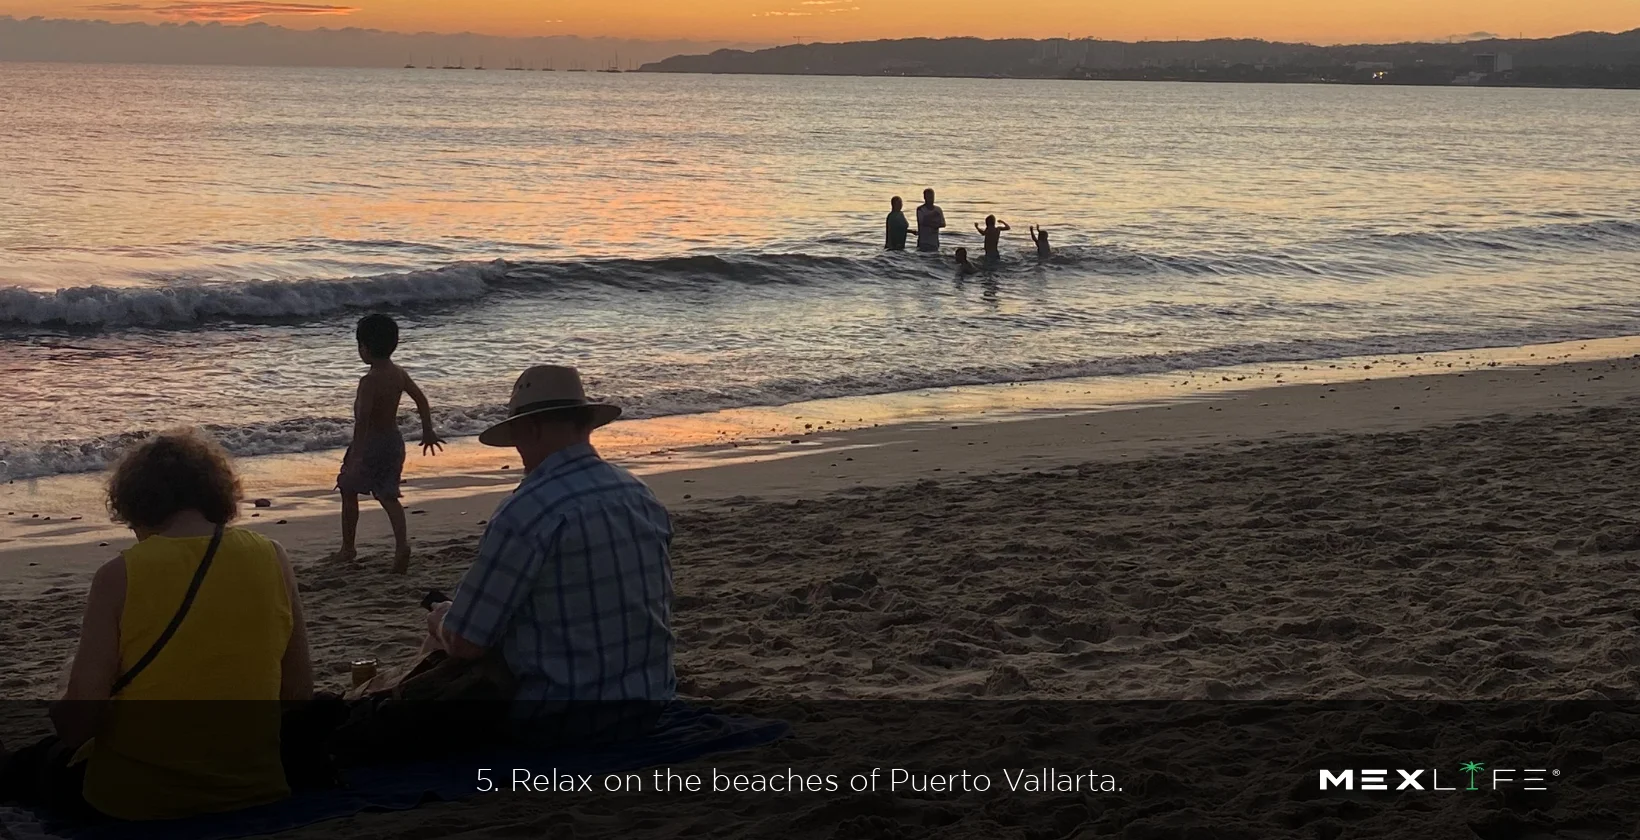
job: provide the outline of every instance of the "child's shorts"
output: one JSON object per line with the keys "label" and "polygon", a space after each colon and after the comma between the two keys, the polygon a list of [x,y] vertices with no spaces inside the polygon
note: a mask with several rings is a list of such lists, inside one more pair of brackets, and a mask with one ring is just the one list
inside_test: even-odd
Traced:
{"label": "child's shorts", "polygon": [[370,437],[349,446],[337,479],[337,489],[344,493],[363,495],[368,494],[378,499],[401,497],[400,485],[405,457],[405,445],[401,435],[390,433]]}

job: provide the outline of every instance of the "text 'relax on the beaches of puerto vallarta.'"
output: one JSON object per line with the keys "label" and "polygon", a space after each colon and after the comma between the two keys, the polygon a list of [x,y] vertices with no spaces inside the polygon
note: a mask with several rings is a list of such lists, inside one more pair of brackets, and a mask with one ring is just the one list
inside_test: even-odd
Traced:
{"label": "text 'relax on the beaches of puerto vallarta.'", "polygon": [[475,788],[479,792],[552,793],[868,793],[882,791],[927,794],[1002,791],[1021,793],[1118,793],[1123,790],[1114,776],[1087,769],[1073,772],[1047,767],[1032,769],[1003,770],[999,775],[964,770],[947,773],[933,773],[897,768],[876,768],[853,774],[784,772],[728,774],[713,768],[703,773],[681,773],[665,767],[642,773],[578,774],[552,769],[542,772],[526,768],[478,768]]}

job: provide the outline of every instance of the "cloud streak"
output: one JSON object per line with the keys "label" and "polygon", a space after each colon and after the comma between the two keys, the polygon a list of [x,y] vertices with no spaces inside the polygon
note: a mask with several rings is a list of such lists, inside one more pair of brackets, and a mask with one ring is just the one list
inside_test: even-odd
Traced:
{"label": "cloud streak", "polygon": [[847,13],[860,11],[861,7],[857,6],[841,7],[836,4],[848,2],[853,2],[853,0],[805,0],[799,5],[830,7],[809,11],[770,11],[752,14],[753,18],[766,17],[803,17],[814,16],[824,13],[828,14]]}
{"label": "cloud streak", "polygon": [[188,20],[227,22],[242,22],[267,16],[290,15],[349,15],[359,10],[355,7],[301,3],[277,2],[270,0],[187,0],[157,5],[130,3],[108,3],[86,6],[87,10],[107,12],[146,12],[163,17]]}

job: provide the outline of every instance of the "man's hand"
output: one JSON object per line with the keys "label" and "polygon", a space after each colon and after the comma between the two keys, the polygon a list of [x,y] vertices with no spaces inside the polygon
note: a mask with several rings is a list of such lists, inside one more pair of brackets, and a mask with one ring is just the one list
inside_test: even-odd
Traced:
{"label": "man's hand", "polygon": [[456,659],[477,659],[485,655],[486,649],[454,633],[447,632],[442,625],[453,604],[450,600],[433,605],[427,616],[428,639],[432,649],[440,649]]}
{"label": "man's hand", "polygon": [[436,433],[430,430],[424,430],[420,445],[423,451],[424,456],[434,454],[442,450],[443,446],[443,440],[438,437]]}
{"label": "man's hand", "polygon": [[426,615],[426,637],[430,646],[461,660],[476,660],[480,656],[484,656],[485,650],[455,633],[444,631],[444,615],[448,615],[451,602],[444,600],[438,604],[433,604],[433,608]]}
{"label": "man's hand", "polygon": [[426,625],[429,638],[438,643],[439,647],[444,647],[444,636],[442,626],[445,617],[453,605],[453,601],[443,601],[432,606],[426,617]]}

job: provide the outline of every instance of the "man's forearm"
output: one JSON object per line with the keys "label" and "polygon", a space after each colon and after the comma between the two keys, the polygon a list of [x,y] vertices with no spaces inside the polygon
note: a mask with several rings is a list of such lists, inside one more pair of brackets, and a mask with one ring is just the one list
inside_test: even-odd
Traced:
{"label": "man's forearm", "polygon": [[479,659],[487,652],[485,648],[468,640],[452,630],[442,620],[438,626],[437,631],[438,639],[444,650],[450,655],[459,659]]}

